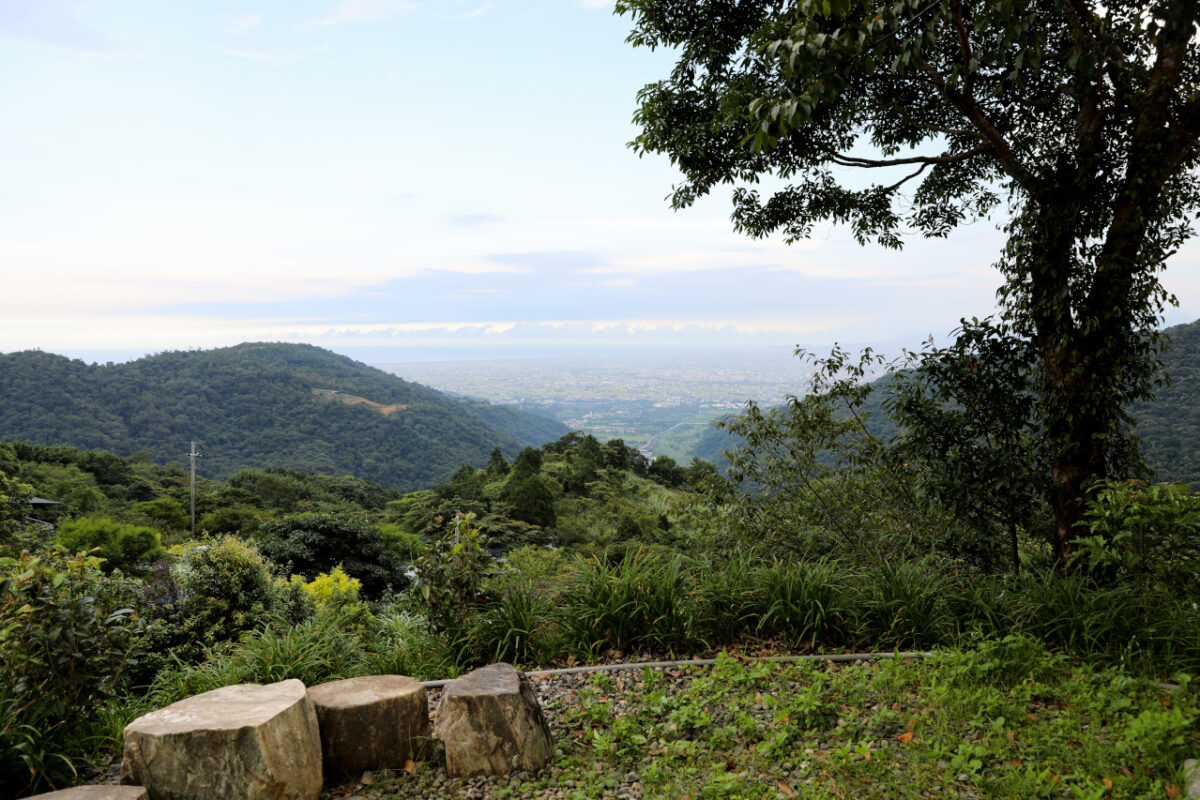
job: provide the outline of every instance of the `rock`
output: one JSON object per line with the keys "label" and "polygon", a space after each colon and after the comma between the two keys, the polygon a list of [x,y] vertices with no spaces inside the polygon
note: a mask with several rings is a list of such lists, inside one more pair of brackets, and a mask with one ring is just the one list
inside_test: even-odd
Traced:
{"label": "rock", "polygon": [[125,728],[121,783],[145,785],[151,800],[318,800],[322,784],[321,750],[316,716],[303,683],[295,679],[267,685],[246,684],[224,687],[185,699],[135,720]]}
{"label": "rock", "polygon": [[1187,759],[1184,763],[1183,767],[1185,787],[1184,788],[1184,796],[1190,800],[1200,800],[1200,763],[1195,759]]}
{"label": "rock", "polygon": [[505,775],[515,770],[536,771],[545,763],[554,749],[551,735],[531,687],[524,675],[508,664],[493,664],[460,677],[446,685],[435,715],[435,733],[445,746],[446,770],[449,775]]}
{"label": "rock", "polygon": [[430,729],[425,687],[411,678],[397,675],[380,675],[353,678],[326,683],[308,688],[308,696],[316,712],[326,772],[343,775],[357,774],[379,768],[403,768],[407,759],[420,760],[430,737]]}
{"label": "rock", "polygon": [[148,800],[147,790],[141,786],[91,785],[81,786],[40,794],[27,798],[27,800]]}

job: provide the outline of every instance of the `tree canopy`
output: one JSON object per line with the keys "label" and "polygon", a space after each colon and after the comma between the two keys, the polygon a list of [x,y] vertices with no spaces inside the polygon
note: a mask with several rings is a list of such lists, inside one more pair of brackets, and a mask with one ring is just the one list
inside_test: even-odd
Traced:
{"label": "tree canopy", "polygon": [[666,153],[684,174],[671,202],[684,208],[723,183],[733,186],[733,225],[754,237],[780,232],[790,241],[808,236],[818,222],[845,224],[859,241],[899,247],[907,230],[942,238],[958,225],[996,213],[1009,238],[996,263],[1002,275],[998,337],[1016,336],[1030,344],[1035,417],[1048,470],[1056,555],[1065,564],[1082,518],[1085,486],[1094,479],[1127,472],[1136,461],[1126,409],[1153,394],[1160,341],[1156,329],[1168,297],[1157,278],[1167,257],[1190,236],[1199,194],[1195,172],[1200,116],[1199,6],[1192,0],[1048,0],[965,3],[960,0],[743,0],[618,0],[617,10],[633,18],[633,45],[675,48],[679,58],[669,78],[646,86],[639,95],[637,151]]}

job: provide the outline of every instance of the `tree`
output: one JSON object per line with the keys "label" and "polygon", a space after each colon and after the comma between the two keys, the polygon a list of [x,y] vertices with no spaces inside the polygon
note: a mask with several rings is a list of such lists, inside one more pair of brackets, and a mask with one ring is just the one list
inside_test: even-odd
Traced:
{"label": "tree", "polygon": [[[1200,64],[1196,29],[1200,6],[1192,0],[995,0],[983,4],[954,0],[742,0],[617,0],[617,11],[632,16],[634,46],[677,48],[678,60],[669,78],[646,86],[639,95],[637,151],[666,153],[685,175],[671,197],[676,208],[686,207],[721,183],[733,184],[734,226],[755,237],[781,231],[789,242],[808,236],[819,221],[847,224],[858,241],[899,248],[904,228],[939,238],[961,223],[1002,212],[1009,241],[999,257],[1001,325],[1030,344],[1035,360],[1033,409],[1048,457],[1055,557],[1066,566],[1084,514],[1085,488],[1093,480],[1127,471],[1137,452],[1126,435],[1129,405],[1153,394],[1161,340],[1155,331],[1168,296],[1157,279],[1166,258],[1188,238],[1200,191],[1194,172],[1200,128]],[[764,179],[784,184],[764,199],[755,185]],[[858,169],[874,178],[843,177]]]}
{"label": "tree", "polygon": [[904,430],[905,458],[922,462],[915,480],[920,495],[935,500],[969,525],[972,532],[958,538],[955,555],[972,559],[988,570],[999,558],[1004,539],[1014,574],[1020,573],[1018,529],[1043,528],[1049,476],[1044,448],[1038,446],[1029,376],[1034,361],[1028,342],[978,320],[964,321],[954,345],[944,348],[930,348],[911,359],[911,367],[892,376],[883,405]]}

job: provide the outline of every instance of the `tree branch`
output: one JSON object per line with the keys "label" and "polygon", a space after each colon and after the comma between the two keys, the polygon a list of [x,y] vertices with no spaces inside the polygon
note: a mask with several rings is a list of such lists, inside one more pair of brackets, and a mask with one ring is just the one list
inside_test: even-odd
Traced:
{"label": "tree branch", "polygon": [[931,164],[925,163],[919,166],[915,171],[893,184],[883,188],[883,192],[891,192],[896,190],[909,181],[921,175]]}
{"label": "tree branch", "polygon": [[841,166],[867,168],[877,168],[918,164],[926,167],[939,164],[958,163],[988,153],[991,149],[991,145],[986,143],[969,150],[953,154],[938,156],[918,156],[890,159],[872,159],[848,156],[832,151],[826,151],[831,161]]}

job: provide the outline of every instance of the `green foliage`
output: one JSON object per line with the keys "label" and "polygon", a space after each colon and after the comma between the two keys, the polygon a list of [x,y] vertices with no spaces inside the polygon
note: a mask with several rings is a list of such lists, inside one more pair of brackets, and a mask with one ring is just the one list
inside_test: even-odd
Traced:
{"label": "green foliage", "polygon": [[954,539],[942,543],[942,549],[953,556],[968,559],[988,571],[1007,558],[1014,573],[1020,572],[1018,532],[1036,527],[1044,535],[1049,534],[1049,504],[1053,493],[1048,454],[1037,434],[1033,385],[1035,354],[1026,341],[1014,335],[1007,326],[979,320],[964,321],[952,346],[941,348],[930,347],[910,359],[909,368],[891,380],[884,406],[903,430],[906,454],[922,464],[914,489],[937,502],[959,522]]}
{"label": "green foliage", "polygon": [[158,532],[148,527],[117,523],[108,518],[89,518],[71,520],[62,524],[57,530],[57,539],[62,546],[74,553],[89,553],[103,559],[102,567],[106,572],[118,569],[130,573],[144,572],[157,560],[165,554]]}
{"label": "green foliage", "polygon": [[577,563],[562,603],[565,607],[570,638],[582,651],[594,653],[610,648],[624,651],[637,647],[669,652],[678,652],[696,644],[697,625],[689,592],[689,579],[682,555],[649,549],[630,549],[619,563],[611,564],[596,558],[585,559]]}
{"label": "green foliage", "polygon": [[397,674],[411,676],[420,680],[431,680],[457,676],[458,672],[455,649],[447,637],[439,636],[425,617],[392,607],[384,613],[376,615],[373,627],[374,645],[367,658],[367,674]]}
{"label": "green foliage", "polygon": [[24,554],[18,559],[0,558],[0,687],[0,708],[5,712],[0,734],[0,785],[6,796],[41,788],[60,786],[73,778],[89,756],[85,741],[93,707],[122,690],[125,671],[134,652],[136,624],[130,607],[123,607],[104,590],[103,578],[93,558],[51,553],[39,556]]}
{"label": "green foliage", "polygon": [[184,530],[190,527],[190,518],[189,513],[181,503],[171,498],[158,498],[153,500],[136,503],[133,508],[137,512],[145,516],[157,524],[160,528],[168,530]]}
{"label": "green foliage", "polygon": [[267,522],[261,526],[258,541],[260,550],[266,557],[290,571],[311,580],[321,573],[329,572],[340,565],[349,576],[361,581],[364,593],[369,598],[379,597],[390,588],[401,589],[407,582],[399,558],[385,543],[379,531],[364,517],[346,514],[327,514],[305,513]]}
{"label": "green foliage", "polygon": [[848,576],[837,563],[800,561],[792,563],[776,561],[759,573],[763,593],[761,614],[756,629],[768,634],[781,635],[796,646],[805,641],[811,647],[845,644],[849,639],[852,626],[853,610],[851,599],[847,594]]}
{"label": "green foliage", "polygon": [[783,406],[764,410],[752,402],[741,416],[726,419],[720,424],[741,442],[729,455],[729,477],[735,491],[719,496],[731,521],[748,540],[800,555],[839,552],[870,560],[927,538],[940,520],[929,518],[930,510],[914,493],[917,464],[909,461],[903,448],[870,432],[867,402],[874,388],[866,379],[887,365],[868,350],[855,362],[846,351],[836,348],[827,359],[816,358],[799,351],[814,367],[805,395],[788,397]]}
{"label": "green foliage", "polygon": [[532,584],[517,584],[511,583],[502,588],[498,595],[474,617],[467,635],[467,650],[479,661],[487,663],[501,662],[533,665],[547,663],[557,651],[558,645],[554,631],[554,619],[552,602],[546,593],[539,592]]}
{"label": "green foliage", "polygon": [[949,592],[949,581],[938,565],[931,559],[915,560],[888,560],[874,566],[867,572],[863,592],[863,621],[872,641],[878,646],[912,647],[927,648],[942,643],[949,634],[952,622],[945,603]]}
{"label": "green foliage", "polygon": [[359,628],[368,624],[372,616],[366,604],[359,597],[361,582],[348,576],[339,565],[329,573],[321,573],[313,581],[303,584],[304,591],[312,601],[318,612],[333,612],[337,614],[344,627]]}
{"label": "green foliage", "polygon": [[699,578],[695,591],[698,603],[698,619],[701,638],[711,646],[727,646],[732,644],[747,631],[754,630],[763,612],[763,597],[759,575],[753,568],[753,558],[746,554],[738,554],[731,558],[703,563],[699,570]]}
{"label": "green foliage", "polygon": [[1147,485],[1139,481],[1106,481],[1097,481],[1089,490],[1089,502],[1084,524],[1091,536],[1078,538],[1075,558],[1091,570],[1109,574],[1112,578],[1150,583],[1172,592],[1197,596],[1195,577],[1197,564],[1200,560],[1200,493],[1191,493],[1181,484]]}
{"label": "green foliage", "polygon": [[27,518],[30,510],[29,502],[33,495],[33,487],[12,478],[0,470],[0,557],[15,557],[20,555],[23,550],[36,550],[44,537],[42,532],[28,522]]}
{"label": "green foliage", "polygon": [[413,601],[439,632],[447,632],[454,640],[464,635],[467,621],[482,599],[481,593],[484,576],[492,561],[485,548],[486,538],[476,526],[473,514],[456,514],[452,521],[450,529],[434,540],[432,548],[415,563],[416,578],[412,593]]}
{"label": "green foliage", "polygon": [[272,580],[268,565],[255,547],[230,535],[207,540],[188,554],[182,566],[179,583],[187,598],[179,609],[184,618],[179,630],[182,638],[190,638],[208,644],[229,640],[260,625],[267,617],[273,606]]}
{"label": "green foliage", "polygon": [[197,521],[197,532],[212,536],[229,535],[246,536],[257,530],[262,521],[260,512],[252,506],[243,504],[233,504],[219,507],[201,516]]}

